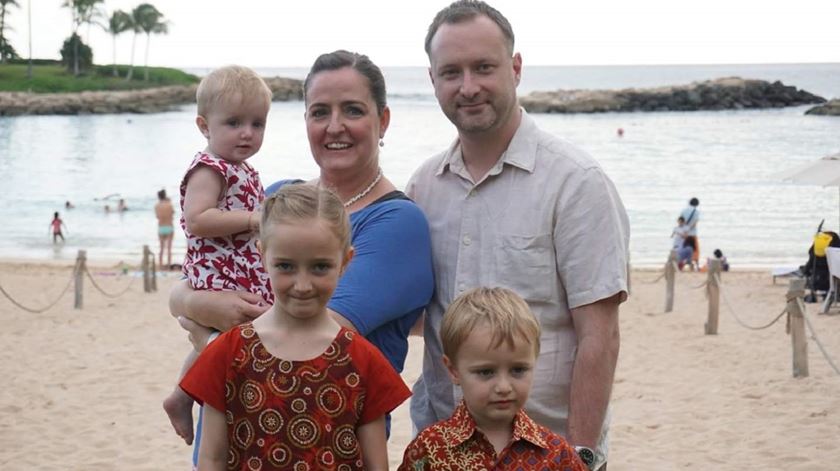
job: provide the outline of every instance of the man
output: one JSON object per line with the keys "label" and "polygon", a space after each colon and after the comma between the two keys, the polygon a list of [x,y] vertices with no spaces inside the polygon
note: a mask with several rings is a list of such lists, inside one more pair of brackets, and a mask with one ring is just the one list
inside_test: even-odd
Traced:
{"label": "man", "polygon": [[699,202],[698,198],[692,197],[689,201],[688,206],[682,210],[680,216],[685,220],[685,224],[688,230],[687,233],[687,241],[691,242],[694,249],[691,256],[691,261],[695,270],[699,265],[699,240],[697,234],[697,225],[700,219]]}
{"label": "man", "polygon": [[154,207],[155,214],[158,220],[158,231],[160,244],[159,255],[159,266],[164,267],[163,263],[164,251],[167,253],[167,260],[166,269],[170,269],[172,264],[171,261],[172,257],[171,252],[174,230],[173,220],[174,214],[174,209],[170,199],[168,198],[164,189],[161,189],[157,194],[159,200]]}
{"label": "man", "polygon": [[538,129],[534,121],[517,104],[516,90],[522,71],[522,56],[513,53],[514,39],[510,24],[498,11],[480,1],[461,0],[440,11],[432,23],[426,39],[430,75],[440,107],[458,131],[458,138],[448,150],[430,159],[417,170],[407,186],[408,193],[423,209],[430,223],[437,290],[426,311],[424,371],[414,390],[411,406],[412,421],[417,431],[451,415],[460,394],[447,378],[438,334],[443,313],[450,302],[463,291],[477,286],[505,286],[520,294],[540,320],[543,329],[542,348],[534,371],[535,383],[526,408],[532,419],[565,436],[592,469],[599,469],[606,460],[607,446],[608,405],[619,347],[618,306],[626,297],[629,225],[625,211],[614,187],[597,164],[584,152]]}

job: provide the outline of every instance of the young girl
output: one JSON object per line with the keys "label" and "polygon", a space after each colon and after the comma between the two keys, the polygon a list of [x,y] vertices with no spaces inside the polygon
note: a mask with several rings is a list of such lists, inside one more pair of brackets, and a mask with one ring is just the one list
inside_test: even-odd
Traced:
{"label": "young girl", "polygon": [[[256,244],[256,232],[259,222],[259,207],[264,197],[264,191],[257,172],[245,161],[258,152],[262,144],[266,120],[273,94],[261,78],[250,69],[239,66],[228,66],[214,70],[201,81],[196,94],[198,115],[196,119],[197,127],[207,140],[207,149],[196,154],[182,181],[181,190],[182,228],[187,236],[187,252],[183,268],[192,289],[222,291],[247,291],[261,296],[267,309],[274,301],[267,274],[261,263]],[[192,399],[176,387],[162,404],[175,430],[189,445],[193,439]],[[194,351],[186,360],[183,370],[187,369],[195,359]]]}
{"label": "young girl", "polygon": [[66,231],[66,226],[63,221],[59,216],[59,212],[54,212],[54,217],[50,224],[51,232],[52,230],[53,243],[56,244],[60,236],[62,243],[65,241],[62,231],[62,226]]}
{"label": "young girl", "polygon": [[378,349],[361,336],[339,325],[329,314],[326,306],[353,254],[349,220],[340,199],[330,191],[310,184],[286,185],[265,201],[260,230],[260,253],[270,276],[276,301],[273,307],[257,319],[229,330],[207,346],[181,382],[181,388],[205,407],[198,464],[199,470],[234,469],[388,469],[384,416],[411,395],[408,389]]}

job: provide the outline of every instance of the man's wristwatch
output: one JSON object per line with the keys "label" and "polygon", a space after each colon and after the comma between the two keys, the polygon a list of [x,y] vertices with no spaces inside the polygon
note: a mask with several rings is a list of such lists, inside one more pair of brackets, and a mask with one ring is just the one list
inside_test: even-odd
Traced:
{"label": "man's wristwatch", "polygon": [[587,468],[590,471],[594,470],[594,466],[596,458],[594,450],[584,446],[575,446],[575,450],[581,460]]}

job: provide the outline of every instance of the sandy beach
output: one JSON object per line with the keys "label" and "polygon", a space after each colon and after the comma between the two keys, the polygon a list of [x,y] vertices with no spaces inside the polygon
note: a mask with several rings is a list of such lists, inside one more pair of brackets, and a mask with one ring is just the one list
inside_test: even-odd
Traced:
{"label": "sandy beach", "polygon": [[[705,273],[678,273],[674,312],[663,314],[665,288],[656,271],[633,271],[631,299],[621,309],[622,346],[613,396],[612,448],[609,471],[633,470],[710,469],[832,469],[840,460],[840,375],[835,374],[811,339],[808,345],[810,377],[793,379],[790,337],[786,335],[784,318],[766,330],[752,331],[738,325],[722,302],[719,335],[704,335],[707,306],[703,289],[692,289],[705,280]],[[0,333],[0,373],[7,383],[0,391],[0,470],[189,470],[190,451],[173,433],[160,404],[173,385],[188,345],[185,336],[167,312],[167,294],[177,275],[159,277],[157,293],[143,294],[142,280],[119,274],[113,265],[89,263],[94,278],[103,291],[117,293],[133,282],[124,295],[109,299],[85,280],[84,309],[74,310],[72,287],[53,308],[37,315],[18,308],[0,294],[0,311],[5,327]],[[759,326],[775,318],[785,306],[786,279],[774,285],[768,271],[725,273],[723,291],[742,321]],[[72,266],[0,261],[0,286],[20,302],[35,308],[48,304],[62,292],[70,277]],[[817,315],[818,305],[808,304],[808,313],[819,337],[836,362],[840,361],[840,315]],[[394,469],[411,434],[406,403],[395,412],[389,454]],[[410,385],[419,374],[422,358],[422,339],[413,338],[404,378]]]}

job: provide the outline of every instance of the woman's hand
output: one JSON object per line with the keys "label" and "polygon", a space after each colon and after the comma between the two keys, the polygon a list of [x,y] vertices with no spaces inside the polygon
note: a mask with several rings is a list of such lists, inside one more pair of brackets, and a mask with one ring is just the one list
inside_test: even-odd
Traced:
{"label": "woman's hand", "polygon": [[214,328],[220,331],[226,331],[235,326],[252,320],[258,317],[271,307],[263,301],[261,296],[249,292],[239,291],[221,291],[193,290],[186,281],[174,285],[170,293],[170,312],[175,317],[184,316],[204,326]]}

